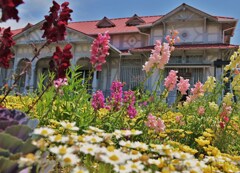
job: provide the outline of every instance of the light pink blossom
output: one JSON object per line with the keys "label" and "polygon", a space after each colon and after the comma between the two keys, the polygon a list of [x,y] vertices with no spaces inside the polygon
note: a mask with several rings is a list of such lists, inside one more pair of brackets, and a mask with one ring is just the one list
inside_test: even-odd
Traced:
{"label": "light pink blossom", "polygon": [[180,77],[180,80],[178,84],[177,85],[178,89],[181,93],[183,95],[187,94],[186,91],[188,90],[190,86],[189,81],[189,79],[185,79],[185,81],[183,77]]}
{"label": "light pink blossom", "polygon": [[177,82],[177,77],[178,79],[177,75],[178,71],[171,70],[169,73],[169,74],[165,79],[164,85],[168,91],[172,91],[175,87]]}
{"label": "light pink blossom", "polygon": [[156,118],[158,117],[151,115],[153,114],[149,114],[148,117],[148,119],[146,123],[145,121],[145,125],[151,129],[155,130],[156,133],[163,132],[165,131],[165,125],[163,120],[160,119],[162,118]]}
{"label": "light pink blossom", "polygon": [[200,115],[204,115],[205,111],[205,108],[202,106],[201,105],[198,109],[198,114]]}

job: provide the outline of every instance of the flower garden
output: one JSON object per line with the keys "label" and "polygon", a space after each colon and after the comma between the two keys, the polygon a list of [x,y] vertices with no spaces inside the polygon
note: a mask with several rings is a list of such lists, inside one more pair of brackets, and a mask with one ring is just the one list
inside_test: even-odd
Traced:
{"label": "flower garden", "polygon": [[[130,173],[134,172],[145,173],[156,173],[160,172],[167,173],[216,173],[220,172],[233,173],[240,172],[240,71],[238,70],[240,61],[240,49],[231,56],[230,64],[225,67],[221,80],[216,81],[214,77],[209,76],[205,83],[198,82],[191,88],[188,80],[178,76],[178,71],[171,70],[166,78],[164,78],[164,65],[168,63],[171,53],[174,49],[174,45],[178,40],[178,32],[173,30],[166,38],[167,42],[163,43],[157,41],[150,57],[143,67],[149,77],[157,69],[160,77],[153,92],[146,91],[140,86],[136,90],[123,91],[124,83],[114,80],[110,88],[111,92],[109,97],[105,98],[101,89],[90,95],[87,88],[88,82],[83,83],[78,72],[78,67],[72,67],[70,61],[72,57],[70,44],[66,45],[62,50],[58,45],[52,57],[54,64],[49,75],[49,84],[43,85],[40,81],[37,91],[27,95],[14,95],[14,87],[3,87],[0,101],[0,173],[52,172],[93,173]],[[42,28],[46,42],[43,47],[55,42],[64,40],[68,21],[72,12],[67,2],[60,5],[53,0],[53,5],[50,9],[50,14],[45,17],[46,21]],[[95,71],[101,71],[101,67],[106,61],[108,53],[110,36],[107,32],[99,35],[92,44],[91,55],[91,63]],[[2,30],[0,44],[0,66],[5,68],[9,67],[9,61],[13,56],[10,49],[14,44],[10,28]],[[3,6],[0,0],[0,6],[5,14],[2,18],[2,22],[10,18],[18,20],[17,13],[9,13],[10,6]],[[178,97],[172,105],[166,103],[167,95],[174,89],[178,90]],[[22,3],[21,0],[14,2],[14,8]],[[190,93],[185,100],[181,100],[189,89]],[[231,84],[231,90],[227,91],[226,84]],[[40,47],[33,59],[42,51]],[[26,64],[27,69],[30,64]],[[43,75],[41,80],[45,80]]]}

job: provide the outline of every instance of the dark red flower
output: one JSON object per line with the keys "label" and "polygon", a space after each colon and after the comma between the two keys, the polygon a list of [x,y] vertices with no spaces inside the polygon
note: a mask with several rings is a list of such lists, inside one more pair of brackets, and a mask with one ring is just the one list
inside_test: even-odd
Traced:
{"label": "dark red flower", "polygon": [[10,27],[8,28],[6,28],[2,33],[0,28],[0,67],[7,68],[9,68],[9,63],[10,61],[13,57],[13,53],[11,52],[11,48],[14,44],[15,46],[15,42],[14,42],[12,37],[13,33],[11,32]]}
{"label": "dark red flower", "polygon": [[18,22],[19,21],[18,10],[15,8],[19,5],[23,3],[25,3],[21,0],[0,0],[0,7],[2,10],[2,16],[1,20],[4,21],[8,20],[9,19],[14,19]]}
{"label": "dark red flower", "polygon": [[47,16],[45,16],[45,20],[46,20],[43,24],[41,30],[45,30],[44,31],[42,38],[46,38],[48,41],[53,42],[61,41],[65,39],[66,31],[66,25],[68,25],[68,20],[71,20],[71,16],[70,13],[74,12],[68,7],[69,3],[67,2],[65,2],[60,6],[57,2],[53,1],[53,5],[50,9],[50,14]]}
{"label": "dark red flower", "polygon": [[54,67],[56,70],[57,75],[57,79],[60,78],[65,78],[66,76],[66,72],[68,68],[71,64],[70,63],[70,58],[71,60],[73,56],[70,50],[71,50],[72,46],[69,44],[67,44],[64,48],[62,52],[62,49],[58,46],[56,47],[56,51],[54,53],[52,57],[54,61]]}

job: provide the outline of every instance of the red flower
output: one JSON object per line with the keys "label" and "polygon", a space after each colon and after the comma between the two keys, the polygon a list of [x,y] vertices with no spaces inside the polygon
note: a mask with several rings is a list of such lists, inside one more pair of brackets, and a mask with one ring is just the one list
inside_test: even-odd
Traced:
{"label": "red flower", "polygon": [[70,65],[70,60],[73,56],[70,50],[73,47],[69,44],[68,44],[64,47],[63,52],[59,46],[56,47],[56,51],[54,53],[52,57],[54,61],[54,66],[56,70],[57,74],[57,79],[60,78],[65,78],[66,76],[66,71],[71,64]]}
{"label": "red flower", "polygon": [[45,30],[44,31],[42,38],[46,38],[48,41],[53,42],[61,41],[65,39],[66,31],[66,25],[68,25],[68,20],[71,20],[71,16],[70,13],[74,12],[68,7],[69,3],[67,2],[65,2],[60,6],[57,2],[53,1],[53,5],[50,9],[50,15],[44,17],[46,21],[43,24],[41,30]]}
{"label": "red flower", "polygon": [[25,3],[21,0],[0,0],[0,7],[2,10],[2,16],[1,20],[4,21],[8,20],[9,19],[14,19],[18,22],[19,21],[18,10],[15,8],[19,5],[23,3]]}
{"label": "red flower", "polygon": [[9,63],[12,58],[13,58],[13,54],[10,49],[11,49],[12,46],[16,44],[15,43],[12,38],[13,33],[11,32],[10,27],[4,30],[3,31],[1,35],[1,30],[0,28],[0,36],[1,36],[0,39],[0,67],[7,68],[9,68]]}

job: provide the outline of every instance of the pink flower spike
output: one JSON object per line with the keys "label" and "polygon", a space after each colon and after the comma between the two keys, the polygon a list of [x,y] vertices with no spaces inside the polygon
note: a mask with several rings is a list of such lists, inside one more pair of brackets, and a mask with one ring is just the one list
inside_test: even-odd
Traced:
{"label": "pink flower spike", "polygon": [[180,80],[178,84],[177,85],[178,89],[181,93],[183,95],[187,94],[186,91],[188,90],[190,86],[189,81],[189,79],[185,79],[185,81],[183,77],[180,77]]}
{"label": "pink flower spike", "polygon": [[64,85],[68,85],[67,80],[67,78],[59,78],[56,80],[54,80],[54,85],[56,89],[57,87],[57,89],[62,86]]}
{"label": "pink flower spike", "polygon": [[91,56],[90,61],[94,69],[95,67],[96,71],[102,71],[102,66],[105,62],[106,64],[106,56],[109,55],[109,43],[110,37],[107,31],[103,35],[99,33],[98,36],[93,42],[91,46]]}
{"label": "pink flower spike", "polygon": [[169,74],[165,79],[164,85],[168,91],[172,91],[175,87],[177,82],[177,75],[178,71],[171,70],[169,73]]}
{"label": "pink flower spike", "polygon": [[201,105],[198,109],[198,114],[200,115],[204,115],[205,111],[205,108],[202,106]]}

